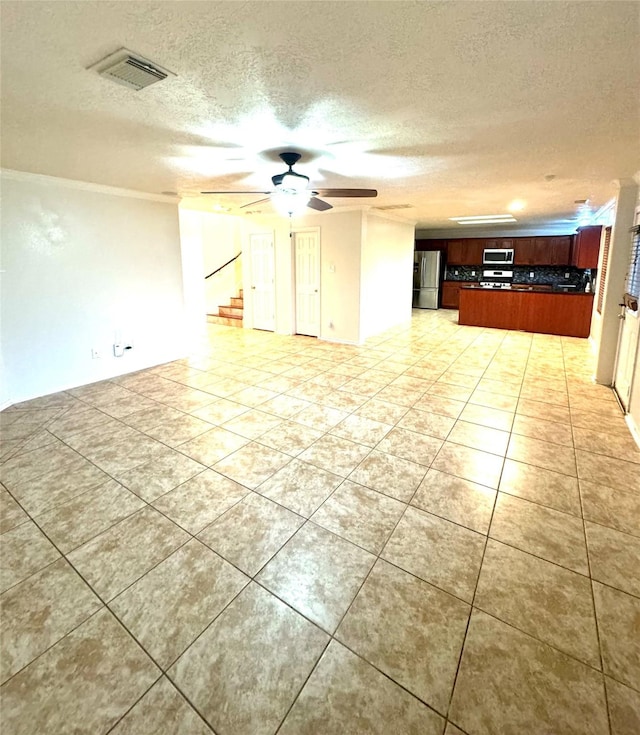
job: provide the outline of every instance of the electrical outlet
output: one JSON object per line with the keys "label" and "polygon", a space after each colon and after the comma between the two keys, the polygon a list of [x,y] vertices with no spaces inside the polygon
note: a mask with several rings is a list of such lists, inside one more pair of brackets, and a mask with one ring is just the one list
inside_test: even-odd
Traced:
{"label": "electrical outlet", "polygon": [[456,276],[459,275],[459,271],[457,270],[455,270],[454,273]]}
{"label": "electrical outlet", "polygon": [[534,276],[534,272],[530,272],[529,275],[529,277],[533,278]]}
{"label": "electrical outlet", "polygon": [[92,359],[101,359],[102,357],[102,351],[97,348],[92,348],[91,353]]}
{"label": "electrical outlet", "polygon": [[120,343],[115,343],[113,346],[113,352],[115,357],[122,357],[124,353],[124,346]]}
{"label": "electrical outlet", "polygon": [[472,270],[471,273],[472,276],[475,276],[476,275],[476,271],[474,270]]}
{"label": "electrical outlet", "polygon": [[566,280],[567,279],[570,278],[570,274],[569,272],[565,272],[564,276]]}

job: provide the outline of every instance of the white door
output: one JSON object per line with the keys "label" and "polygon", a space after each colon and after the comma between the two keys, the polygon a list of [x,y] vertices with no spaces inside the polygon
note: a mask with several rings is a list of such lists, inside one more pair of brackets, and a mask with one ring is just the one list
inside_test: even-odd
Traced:
{"label": "white door", "polygon": [[250,234],[251,272],[251,297],[253,324],[253,328],[263,330],[274,331],[275,325],[275,294],[274,271],[274,247],[273,234]]}
{"label": "white door", "polygon": [[616,369],[614,379],[614,387],[625,410],[629,411],[629,401],[633,375],[640,336],[639,332],[640,328],[638,312],[622,307],[620,332],[616,362]]}
{"label": "white door", "polygon": [[318,337],[320,333],[320,244],[318,231],[299,231],[294,233],[295,283],[295,333],[310,336]]}
{"label": "white door", "polygon": [[[639,347],[640,333],[640,319],[639,312],[627,308],[623,305],[621,309],[620,319],[621,319],[614,379],[614,388],[624,409],[628,412],[633,375]],[[640,211],[637,211],[634,225],[640,224]]]}

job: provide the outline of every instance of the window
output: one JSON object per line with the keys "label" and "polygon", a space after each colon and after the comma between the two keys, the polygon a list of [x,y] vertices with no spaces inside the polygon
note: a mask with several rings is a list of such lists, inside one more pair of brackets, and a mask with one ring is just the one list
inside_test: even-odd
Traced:
{"label": "window", "polygon": [[599,275],[598,286],[597,312],[601,314],[602,310],[608,262],[609,248],[610,245],[612,228],[610,226],[605,228],[605,233],[603,247],[603,254],[601,268]]}
{"label": "window", "polygon": [[[635,300],[635,310],[637,310],[637,303],[640,296],[640,225],[636,225],[632,230],[632,241],[629,266],[625,288],[626,292],[626,296],[633,297],[630,299],[625,298],[625,302]],[[627,308],[634,308],[632,305]]]}

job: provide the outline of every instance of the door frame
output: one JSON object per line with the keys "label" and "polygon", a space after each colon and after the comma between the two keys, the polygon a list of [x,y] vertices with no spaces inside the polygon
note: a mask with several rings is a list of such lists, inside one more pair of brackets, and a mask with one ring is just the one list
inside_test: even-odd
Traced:
{"label": "door frame", "polygon": [[[276,246],[276,241],[275,230],[265,230],[248,232],[247,244],[249,267],[244,271],[248,274],[248,279],[244,280],[245,304],[248,300],[251,305],[250,310],[251,329],[260,329],[263,331],[271,331],[276,332],[277,324],[277,289]],[[255,326],[254,301],[252,292],[253,266],[252,241],[254,237],[264,237],[266,236],[271,237],[273,257],[273,330],[266,330]]]}
{"label": "door frame", "polygon": [[319,294],[318,292],[320,321],[318,331],[318,337],[319,339],[322,327],[322,315],[321,311],[322,303],[322,254],[321,231],[320,225],[303,227],[292,228],[290,232],[291,264],[291,292],[292,296],[291,303],[291,334],[297,334],[297,303],[296,280],[296,262],[295,235],[299,233],[315,233],[318,239],[319,259]]}
{"label": "door frame", "polygon": [[[621,303],[620,321],[613,372],[612,387],[619,403],[623,409],[625,414],[629,414],[629,407],[634,390],[640,390],[640,386],[635,385],[634,377],[637,362],[640,358],[640,312],[631,310]],[[628,395],[623,398],[618,391],[617,382],[620,359],[624,354],[622,350],[625,337],[625,325],[628,331],[633,328],[628,326],[628,319],[634,320],[635,324],[636,337],[635,344],[628,345],[632,353],[627,356],[630,374],[624,377],[628,379],[629,390]],[[634,227],[640,226],[640,206],[635,208]]]}

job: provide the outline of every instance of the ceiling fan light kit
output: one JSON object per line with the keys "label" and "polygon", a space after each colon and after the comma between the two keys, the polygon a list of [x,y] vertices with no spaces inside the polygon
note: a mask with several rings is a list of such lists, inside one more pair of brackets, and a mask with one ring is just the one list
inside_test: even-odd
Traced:
{"label": "ceiling fan light kit", "polygon": [[[252,191],[241,192],[235,191],[217,192],[204,190],[201,194],[265,194],[270,198],[276,210],[281,214],[289,217],[302,214],[307,207],[319,211],[325,211],[332,208],[330,204],[317,197],[318,193],[324,197],[377,197],[377,189],[321,189],[315,192],[309,188],[309,177],[293,171],[293,166],[301,157],[300,153],[289,151],[278,155],[289,168],[287,172],[272,176],[273,190],[260,192]],[[242,205],[241,209],[267,200],[263,199]]]}
{"label": "ceiling fan light kit", "polygon": [[305,191],[297,191],[287,190],[285,191],[276,191],[271,196],[271,200],[276,211],[284,216],[290,217],[300,215],[305,211],[309,202],[311,192]]}

